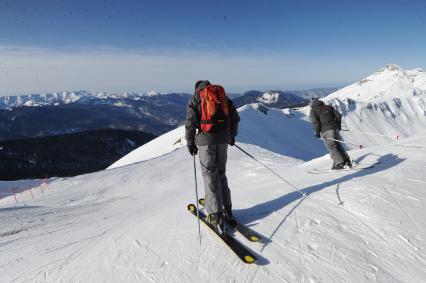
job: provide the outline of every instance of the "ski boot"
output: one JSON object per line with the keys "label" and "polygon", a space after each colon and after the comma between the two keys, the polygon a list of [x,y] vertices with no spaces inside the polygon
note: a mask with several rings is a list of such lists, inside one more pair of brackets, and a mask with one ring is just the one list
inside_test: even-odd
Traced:
{"label": "ski boot", "polygon": [[221,213],[213,213],[208,215],[207,220],[218,232],[220,234],[224,233],[224,228],[223,217]]}
{"label": "ski boot", "polygon": [[230,207],[227,208],[226,207],[223,213],[224,220],[228,222],[231,226],[235,226],[237,223],[236,219],[233,216],[232,212],[232,208]]}
{"label": "ski boot", "polygon": [[344,169],[344,167],[346,163],[344,162],[340,163],[336,165],[333,165],[331,169],[332,170],[340,170]]}

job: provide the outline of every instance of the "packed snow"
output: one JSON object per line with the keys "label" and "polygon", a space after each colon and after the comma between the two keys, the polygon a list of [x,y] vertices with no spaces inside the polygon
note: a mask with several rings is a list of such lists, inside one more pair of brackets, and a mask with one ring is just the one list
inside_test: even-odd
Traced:
{"label": "packed snow", "polygon": [[[320,141],[315,138],[306,116],[308,109],[290,110],[265,109],[253,103],[238,110],[242,118],[237,144],[287,180],[289,185],[234,147],[229,147],[228,178],[232,193],[235,217],[265,237],[261,243],[249,243],[238,234],[234,235],[259,257],[257,264],[245,265],[207,227],[201,226],[202,241],[199,245],[197,221],[186,209],[186,204],[195,202],[193,160],[186,150],[183,127],[166,134],[139,148],[114,164],[107,170],[75,177],[52,180],[44,188],[34,187],[32,195],[26,190],[0,198],[0,282],[426,282],[426,220],[424,213],[426,198],[426,126],[417,110],[410,114],[413,120],[405,120],[406,134],[395,140],[390,137],[344,133],[346,140],[356,143],[355,137],[362,136],[366,147],[348,152],[355,162],[364,165],[380,162],[374,168],[310,175],[309,170],[331,168],[331,162]],[[385,112],[363,107],[344,112],[344,123],[350,129],[368,132],[368,125],[375,123],[376,133],[398,132],[402,115],[380,119]],[[423,96],[409,107],[404,104],[399,111],[406,115],[425,100]],[[363,123],[351,124],[354,114],[363,116]],[[329,101],[336,103],[346,100],[344,95],[331,97]],[[387,103],[387,97],[362,103]],[[198,187],[203,197],[202,180],[198,173]],[[0,190],[5,191],[11,183],[1,182]],[[15,181],[14,187],[29,185]],[[407,99],[402,95],[391,98]]]}

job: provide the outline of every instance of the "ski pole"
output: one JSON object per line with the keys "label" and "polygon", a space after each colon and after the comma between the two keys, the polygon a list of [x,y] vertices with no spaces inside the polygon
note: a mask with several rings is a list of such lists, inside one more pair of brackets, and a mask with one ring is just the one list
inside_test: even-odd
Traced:
{"label": "ski pole", "polygon": [[267,169],[291,187],[300,193],[303,197],[307,197],[306,193],[305,193],[301,191],[295,186],[289,182],[280,175],[273,170],[269,167],[260,161],[243,149],[236,144],[234,145],[241,151],[261,165]]}
{"label": "ski pole", "polygon": [[[361,133],[369,135],[382,136],[384,137],[395,138],[395,136],[380,134],[368,132],[360,131],[355,131],[346,129],[342,129],[342,131],[347,131],[355,133]],[[396,139],[399,140],[399,135],[396,135]]]}
{"label": "ski pole", "polygon": [[197,176],[196,170],[196,166],[195,155],[194,153],[193,158],[194,173],[195,185],[195,191],[196,201],[195,201],[197,209],[198,228],[199,239],[200,245],[201,247],[201,236],[200,223],[199,212],[199,208],[198,199],[199,201],[198,194]]}
{"label": "ski pole", "polygon": [[331,138],[326,138],[328,137],[321,136],[322,139],[326,139],[335,141],[341,143],[352,145],[358,147],[360,149],[364,148],[365,147],[361,144],[359,145],[347,142],[346,142],[339,140]]}

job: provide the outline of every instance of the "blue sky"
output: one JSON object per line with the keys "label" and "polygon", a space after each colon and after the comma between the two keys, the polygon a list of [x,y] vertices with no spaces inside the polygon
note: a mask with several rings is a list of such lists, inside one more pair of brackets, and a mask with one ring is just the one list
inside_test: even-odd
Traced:
{"label": "blue sky", "polygon": [[0,0],[0,77],[0,95],[78,89],[119,92],[128,91],[190,91],[194,81],[206,78],[225,85],[230,91],[239,92],[251,89],[294,89],[344,85],[360,79],[388,63],[398,64],[405,68],[426,67],[426,16],[426,1],[346,1],[342,0],[290,1],[259,0],[255,1],[185,1],[171,0],[167,1],[93,0],[89,1],[49,0],[40,1],[26,0]]}

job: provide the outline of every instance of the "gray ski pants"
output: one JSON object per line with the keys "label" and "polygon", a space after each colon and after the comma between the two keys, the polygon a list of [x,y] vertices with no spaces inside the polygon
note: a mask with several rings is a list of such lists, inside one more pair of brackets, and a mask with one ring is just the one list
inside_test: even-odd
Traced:
{"label": "gray ski pants", "polygon": [[230,192],[226,175],[225,176],[227,157],[227,152],[228,144],[213,144],[215,145],[199,146],[199,155],[202,173],[204,181],[205,195],[205,206],[208,214],[223,212],[224,208],[230,209],[232,205]]}
{"label": "gray ski pants", "polygon": [[324,142],[330,154],[330,156],[334,163],[334,165],[336,165],[346,161],[350,161],[350,158],[341,143],[331,140],[325,138],[330,138],[338,140],[341,140],[340,131],[337,129],[333,129],[322,132],[322,136],[324,137]]}

